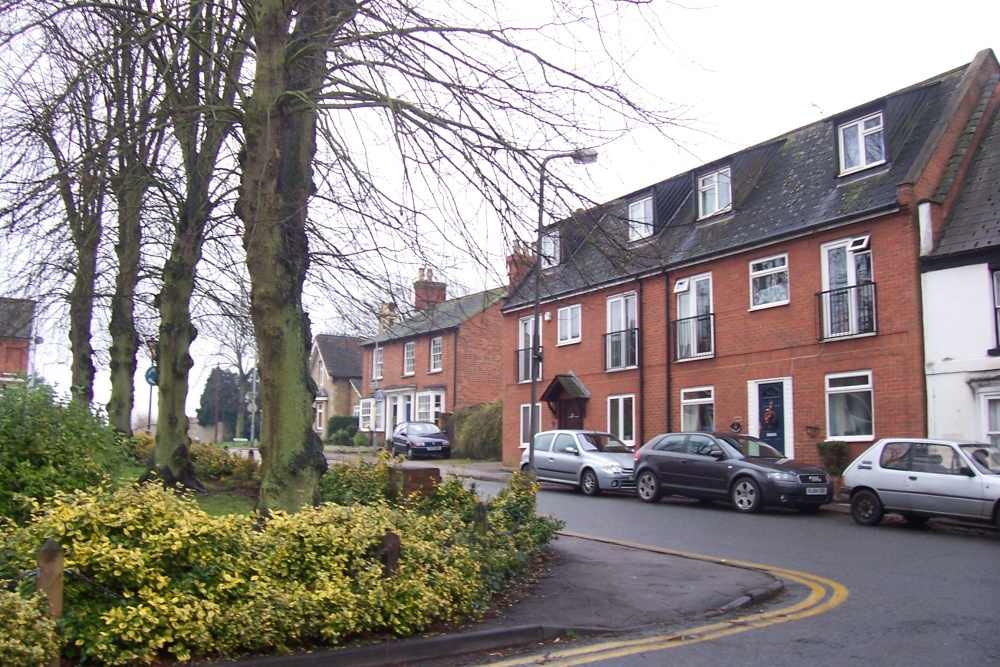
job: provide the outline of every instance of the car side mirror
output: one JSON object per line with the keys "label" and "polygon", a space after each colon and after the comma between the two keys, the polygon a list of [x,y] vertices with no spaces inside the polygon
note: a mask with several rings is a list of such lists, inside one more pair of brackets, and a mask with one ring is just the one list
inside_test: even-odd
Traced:
{"label": "car side mirror", "polygon": [[578,451],[576,447],[574,446],[569,446],[563,451],[567,454],[577,455]]}
{"label": "car side mirror", "polygon": [[722,460],[727,457],[724,452],[720,450],[714,450],[709,453],[710,457],[718,461]]}

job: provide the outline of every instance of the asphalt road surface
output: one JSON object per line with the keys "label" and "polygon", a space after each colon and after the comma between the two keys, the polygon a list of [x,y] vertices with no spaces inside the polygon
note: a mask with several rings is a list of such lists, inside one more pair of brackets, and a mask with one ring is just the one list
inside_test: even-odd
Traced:
{"label": "asphalt road surface", "polygon": [[[783,573],[788,593],[765,606],[745,613],[745,627],[723,629],[707,627],[664,628],[640,637],[622,637],[594,643],[580,642],[573,650],[557,651],[547,646],[544,659],[530,652],[501,658],[482,656],[463,664],[613,665],[617,667],[676,665],[691,667],[727,665],[782,667],[865,665],[913,667],[991,667],[1000,664],[1000,534],[993,528],[966,527],[936,520],[921,529],[891,517],[875,528],[857,526],[848,514],[827,511],[809,515],[778,509],[743,516],[724,503],[707,506],[672,497],[650,506],[631,496],[586,497],[569,489],[546,487],[538,494],[538,512],[563,519],[569,532],[752,563]],[[820,585],[842,592],[828,595],[824,604],[809,601]],[[483,495],[490,495],[500,486],[489,482],[476,482]]]}

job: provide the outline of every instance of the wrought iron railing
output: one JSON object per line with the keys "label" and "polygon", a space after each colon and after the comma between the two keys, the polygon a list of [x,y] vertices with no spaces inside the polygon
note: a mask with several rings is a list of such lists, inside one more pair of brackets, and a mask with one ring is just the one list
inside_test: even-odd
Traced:
{"label": "wrought iron railing", "polygon": [[819,329],[819,338],[822,340],[877,333],[876,283],[869,282],[851,286],[816,293]]}
{"label": "wrought iron railing", "polygon": [[605,344],[605,370],[613,370],[636,367],[639,363],[639,330],[634,328],[604,334]]}
{"label": "wrought iron railing", "polygon": [[714,356],[714,312],[675,320],[673,324],[676,355],[675,360],[682,360]]}

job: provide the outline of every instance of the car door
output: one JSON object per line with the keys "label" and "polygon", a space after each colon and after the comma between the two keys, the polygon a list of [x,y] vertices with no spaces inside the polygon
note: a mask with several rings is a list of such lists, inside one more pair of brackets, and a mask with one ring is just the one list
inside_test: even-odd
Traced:
{"label": "car door", "polygon": [[909,473],[906,478],[906,489],[911,509],[923,512],[953,516],[980,518],[988,517],[992,508],[985,498],[982,476],[972,471],[954,447],[944,443],[920,443],[914,445]]}
{"label": "car door", "polygon": [[907,489],[907,478],[909,474],[911,451],[914,443],[906,441],[890,441],[885,443],[878,454],[878,465],[872,466],[872,461],[864,460],[859,464],[859,470],[871,470],[870,476],[871,484],[878,494],[884,506],[888,509],[906,510],[910,508],[909,495]]}
{"label": "car door", "polygon": [[538,478],[552,478],[551,461],[551,446],[555,434],[550,432],[537,433],[534,440],[534,454],[533,452],[535,471]]}
{"label": "car door", "polygon": [[536,462],[540,476],[544,476],[557,481],[573,482],[577,481],[580,458],[578,454],[579,446],[573,433],[560,432],[555,434],[552,445],[551,450],[541,457],[543,463]]}
{"label": "car door", "polygon": [[647,455],[648,463],[656,473],[661,488],[676,489],[680,484],[680,460],[687,455],[686,434],[666,434],[650,448]]}
{"label": "car door", "polygon": [[686,484],[698,496],[727,498],[728,470],[729,465],[724,459],[720,460],[719,456],[724,453],[721,447],[711,436],[700,434],[691,434],[688,439],[688,455],[681,463],[682,474]]}

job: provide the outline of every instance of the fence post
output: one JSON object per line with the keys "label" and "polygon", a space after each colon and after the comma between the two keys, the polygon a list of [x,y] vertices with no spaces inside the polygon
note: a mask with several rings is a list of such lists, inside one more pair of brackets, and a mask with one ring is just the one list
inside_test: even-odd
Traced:
{"label": "fence post", "polygon": [[[50,538],[40,548],[38,554],[38,561],[39,573],[37,581],[37,588],[46,594],[48,601],[48,612],[50,617],[54,619],[61,619],[63,608],[63,583],[64,560],[63,551],[60,545]],[[60,663],[59,653],[48,663],[48,667],[59,667]]]}

